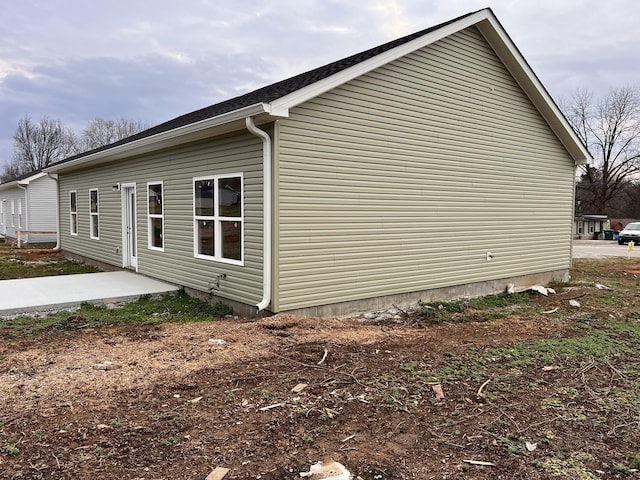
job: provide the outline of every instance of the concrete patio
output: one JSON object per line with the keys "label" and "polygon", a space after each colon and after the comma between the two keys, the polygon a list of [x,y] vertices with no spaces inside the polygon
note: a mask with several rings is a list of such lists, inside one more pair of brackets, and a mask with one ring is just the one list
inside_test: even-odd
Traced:
{"label": "concrete patio", "polygon": [[171,293],[177,291],[179,287],[127,271],[107,272],[31,278],[0,281],[0,316],[55,310],[77,307],[82,303],[104,304],[131,301],[135,300],[142,295]]}

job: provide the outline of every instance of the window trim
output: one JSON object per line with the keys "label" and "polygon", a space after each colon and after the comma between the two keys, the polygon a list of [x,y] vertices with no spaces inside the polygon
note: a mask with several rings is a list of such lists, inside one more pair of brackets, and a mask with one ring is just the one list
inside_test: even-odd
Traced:
{"label": "window trim", "polygon": [[[244,266],[245,236],[245,186],[243,173],[224,174],[200,176],[192,178],[193,236],[194,258],[202,259],[221,263]],[[239,177],[241,184],[241,208],[240,217],[223,217],[219,215],[219,208],[218,185],[220,180]],[[221,251],[222,232],[220,227],[221,221],[237,220],[241,222],[241,228],[240,232],[241,242],[240,260],[225,258],[220,255]],[[196,215],[196,200],[195,187],[196,181],[211,180],[215,181],[214,198],[214,211],[212,216]],[[214,222],[214,256],[198,254],[198,227],[197,222],[200,220],[210,220]]]}
{"label": "window trim", "polygon": [[[78,220],[77,222],[78,216],[78,199],[77,190],[70,190],[69,193],[69,219],[70,223],[69,228],[70,228],[69,233],[73,236],[78,236]],[[72,198],[75,194],[75,210],[72,209]],[[73,227],[75,224],[75,232]],[[75,216],[75,222],[73,221]]]}
{"label": "window trim", "polygon": [[15,228],[15,201],[13,198],[11,201],[11,227]]}
{"label": "window trim", "polygon": [[18,229],[22,229],[22,202],[19,198],[18,203]]}
{"label": "window trim", "polygon": [[[100,234],[99,211],[100,213],[99,188],[93,188],[89,190],[89,227],[90,225],[89,233],[90,239],[95,240],[100,240]],[[94,191],[96,192],[96,212],[91,212],[91,196]],[[94,237],[94,223],[97,222],[97,229],[98,235]]]}
{"label": "window trim", "polygon": [[[164,252],[165,241],[165,223],[164,218],[165,194],[163,181],[154,181],[152,182],[147,182],[147,195],[146,199],[147,207],[147,215],[148,219],[147,223],[148,239],[148,249],[158,251]],[[155,185],[160,185],[161,189],[161,199],[162,214],[151,214],[149,207],[149,197],[150,187]],[[161,247],[154,246],[152,242],[152,219],[161,219],[162,225],[162,231],[161,235],[162,245]]]}

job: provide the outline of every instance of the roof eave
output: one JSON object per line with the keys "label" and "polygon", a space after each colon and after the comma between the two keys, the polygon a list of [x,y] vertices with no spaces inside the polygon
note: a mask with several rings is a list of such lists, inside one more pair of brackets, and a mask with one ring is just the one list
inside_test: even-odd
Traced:
{"label": "roof eave", "polygon": [[177,146],[189,142],[197,141],[214,136],[239,130],[245,128],[244,118],[251,116],[260,118],[263,123],[270,120],[270,105],[263,103],[259,103],[163,132],[154,135],[96,152],[87,154],[71,160],[52,165],[42,170],[47,173],[62,173],[78,169],[89,163],[93,166]]}
{"label": "roof eave", "polygon": [[34,181],[47,175],[41,171],[28,177],[18,180],[14,180],[4,183],[0,183],[0,190],[4,190],[15,187],[19,185],[22,186],[26,186],[33,181]]}
{"label": "roof eave", "polygon": [[287,116],[288,110],[298,105],[388,63],[393,61],[455,33],[476,24],[487,17],[490,9],[484,9],[417,38],[352,66],[324,79],[275,100],[271,102],[272,112]]}

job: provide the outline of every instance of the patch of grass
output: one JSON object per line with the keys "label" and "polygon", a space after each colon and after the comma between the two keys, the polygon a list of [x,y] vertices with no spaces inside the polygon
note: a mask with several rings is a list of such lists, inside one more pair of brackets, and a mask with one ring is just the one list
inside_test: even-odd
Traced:
{"label": "patch of grass", "polygon": [[471,321],[488,321],[503,318],[508,315],[504,311],[508,307],[527,304],[530,299],[529,293],[513,294],[505,294],[494,295],[449,302],[421,302],[416,315],[433,323],[448,321],[457,323]]}
{"label": "patch of grass", "polygon": [[60,254],[54,254],[50,253],[42,254],[38,254],[34,253],[28,249],[16,249],[11,247],[11,245],[5,242],[0,244],[0,280],[10,279],[27,278],[56,275],[64,275],[82,273],[92,273],[100,271],[100,270],[92,266],[71,261],[66,259]]}
{"label": "patch of grass", "polygon": [[111,308],[101,305],[83,304],[79,309],[72,313],[65,311],[55,313],[44,317],[22,316],[3,320],[1,336],[10,340],[16,338],[35,337],[52,331],[65,332],[88,327],[94,328],[131,323],[155,324],[164,323],[179,323],[205,321],[223,317],[231,313],[231,308],[221,303],[211,305],[198,299],[189,296],[182,291],[175,295],[167,295],[157,299],[146,296],[141,297],[138,301],[126,304],[117,308]]}
{"label": "patch of grass", "polygon": [[17,455],[20,451],[15,445],[15,440],[13,439],[9,439],[9,443],[5,444],[0,450],[2,453],[13,456]]}
{"label": "patch of grass", "polygon": [[174,446],[179,445],[180,442],[179,439],[173,436],[169,436],[161,440],[160,444],[163,446]]}
{"label": "patch of grass", "polygon": [[591,473],[584,462],[594,460],[591,455],[580,452],[574,452],[567,459],[555,458],[550,458],[538,464],[540,467],[550,474],[557,477],[567,478],[579,480],[598,480],[598,477]]}

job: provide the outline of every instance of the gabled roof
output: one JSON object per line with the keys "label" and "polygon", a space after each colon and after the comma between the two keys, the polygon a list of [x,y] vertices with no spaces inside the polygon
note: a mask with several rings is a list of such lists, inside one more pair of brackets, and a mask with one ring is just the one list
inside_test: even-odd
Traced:
{"label": "gabled roof", "polygon": [[577,163],[589,162],[592,158],[559,109],[509,37],[491,10],[487,8],[461,16],[451,20],[306,72],[225,101],[185,114],[119,141],[66,159],[45,169],[48,173],[74,169],[89,162],[93,164],[102,163],[156,150],[215,135],[245,128],[244,118],[253,116],[258,124],[289,116],[289,109],[365,73],[459,31],[474,25],[479,29],[557,135]]}
{"label": "gabled roof", "polygon": [[29,183],[47,175],[41,169],[35,171],[29,172],[9,180],[0,184],[0,190],[5,190],[14,187],[18,185],[28,185]]}

